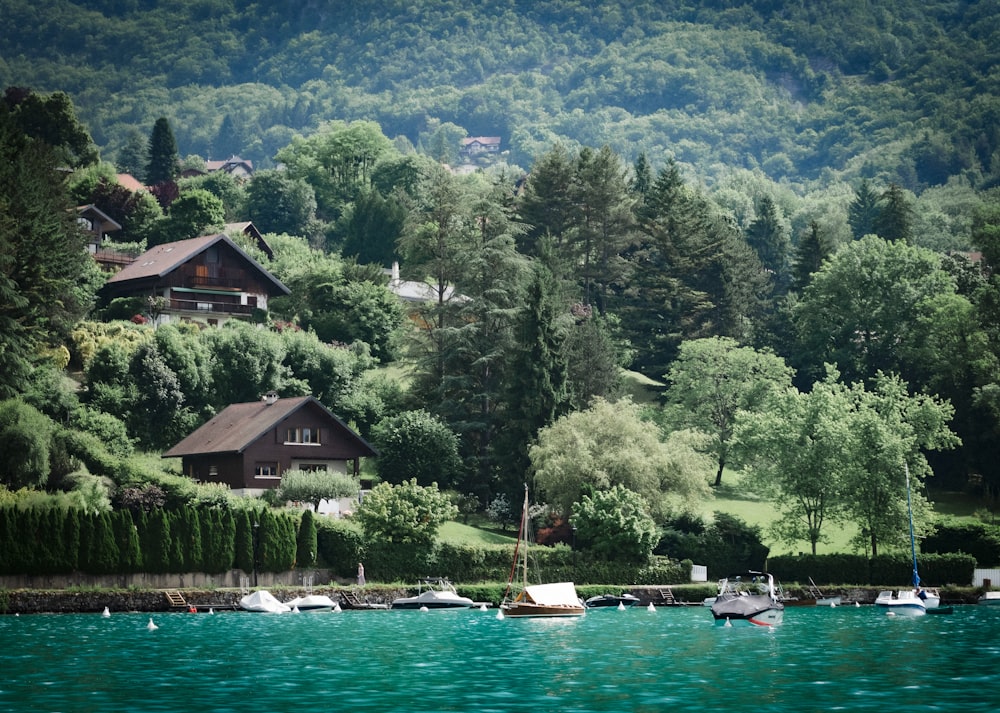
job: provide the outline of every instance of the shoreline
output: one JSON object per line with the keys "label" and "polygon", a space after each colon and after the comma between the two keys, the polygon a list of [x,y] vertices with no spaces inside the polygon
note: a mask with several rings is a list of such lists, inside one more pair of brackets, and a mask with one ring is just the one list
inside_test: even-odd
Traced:
{"label": "shoreline", "polygon": [[[246,591],[240,588],[182,588],[57,590],[37,589],[0,589],[0,615],[63,613],[101,613],[106,606],[111,612],[140,612],[149,613],[194,611],[207,611],[210,607],[222,610],[239,610],[239,601]],[[394,586],[358,587],[351,585],[324,585],[307,588],[299,586],[280,586],[273,589],[282,601],[311,593],[326,595],[347,609],[351,608],[343,594],[356,595],[368,604],[389,605],[395,598],[411,594],[408,587]],[[628,590],[640,599],[644,606],[650,603],[659,606],[701,606],[701,596],[695,601],[687,601],[682,588],[674,587],[633,587]],[[842,596],[842,606],[872,605],[879,591],[890,587],[829,587],[824,589],[828,596]],[[976,605],[979,591],[972,588],[960,589],[942,589],[942,605]],[[666,605],[660,595],[662,589],[672,589],[677,601]],[[786,594],[792,597],[809,596],[795,587],[786,589]],[[172,603],[167,592],[180,594],[183,604]]]}

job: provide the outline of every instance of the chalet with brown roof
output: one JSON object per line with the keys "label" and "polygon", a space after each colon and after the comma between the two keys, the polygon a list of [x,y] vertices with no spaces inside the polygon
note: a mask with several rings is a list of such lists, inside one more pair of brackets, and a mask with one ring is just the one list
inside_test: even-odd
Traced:
{"label": "chalet with brown roof", "polygon": [[501,137],[496,136],[486,137],[469,137],[462,139],[460,150],[463,155],[472,156],[487,153],[497,153],[500,151]]}
{"label": "chalet with brown roof", "polygon": [[155,323],[160,324],[172,321],[200,321],[214,326],[233,318],[249,318],[257,310],[267,311],[269,298],[290,294],[288,288],[224,234],[216,234],[154,246],[108,280],[100,292],[106,300],[122,297],[140,297],[159,305],[153,315]]}
{"label": "chalet with brown roof", "polygon": [[241,222],[228,223],[223,226],[223,231],[228,235],[241,235],[245,236],[271,260],[274,256],[273,250],[263,237],[262,233],[259,230],[251,221],[243,221]]}
{"label": "chalet with brown roof", "polygon": [[133,192],[148,191],[148,188],[138,180],[130,174],[126,173],[120,173],[116,175],[118,183],[125,188]]}
{"label": "chalet with brown roof", "polygon": [[252,161],[243,159],[237,156],[233,156],[227,160],[216,161],[210,160],[206,161],[206,170],[209,174],[215,171],[222,171],[230,174],[235,178],[242,180],[249,180],[253,175],[254,171]]}
{"label": "chalet with brown roof", "polygon": [[377,456],[374,448],[312,396],[279,398],[272,391],[259,402],[232,404],[163,454],[164,458],[181,457],[184,475],[201,482],[226,484],[239,495],[257,495],[268,489],[279,488],[283,474],[294,470],[338,472],[358,476],[360,471],[360,458]]}

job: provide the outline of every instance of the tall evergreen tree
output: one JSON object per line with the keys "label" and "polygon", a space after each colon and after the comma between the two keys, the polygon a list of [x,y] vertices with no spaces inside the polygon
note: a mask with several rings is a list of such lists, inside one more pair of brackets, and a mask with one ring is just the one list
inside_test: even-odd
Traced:
{"label": "tall evergreen tree", "polygon": [[606,146],[599,151],[583,149],[577,159],[575,175],[576,183],[577,224],[572,232],[571,255],[576,258],[583,303],[593,305],[603,315],[608,314],[611,289],[624,285],[631,266],[622,256],[634,239],[632,206],[634,201],[628,190],[625,171],[618,156]]}
{"label": "tall evergreen tree", "polygon": [[793,265],[792,288],[795,292],[802,292],[811,281],[812,275],[819,270],[823,262],[830,254],[829,248],[822,239],[817,221],[812,221],[806,233],[801,237],[797,248],[796,255]]}
{"label": "tall evergreen tree", "polygon": [[887,241],[901,241],[911,245],[914,228],[914,213],[913,208],[901,187],[893,182],[882,194],[879,201],[879,210],[873,226],[875,234]]}
{"label": "tall evergreen tree", "polygon": [[875,233],[875,222],[879,212],[879,194],[865,178],[855,193],[855,197],[850,204],[848,218],[854,240],[859,240],[866,235]]}
{"label": "tall evergreen tree", "polygon": [[755,219],[747,229],[746,234],[747,242],[757,255],[764,268],[769,274],[776,293],[781,295],[788,287],[787,267],[789,259],[790,241],[782,223],[778,208],[770,196],[763,196],[759,202]]}
{"label": "tall evergreen tree", "polygon": [[156,120],[149,140],[147,158],[145,179],[147,184],[152,185],[174,181],[179,174],[179,155],[176,142],[168,118],[162,117]]}
{"label": "tall evergreen tree", "polygon": [[25,134],[5,107],[0,103],[0,267],[0,400],[20,393],[34,364],[45,348],[67,342],[70,331],[92,303],[96,285],[93,278],[100,274],[86,251],[86,239],[77,224],[58,159],[52,147]]}
{"label": "tall evergreen tree", "polygon": [[539,429],[549,425],[567,410],[569,404],[568,373],[563,346],[564,336],[559,325],[560,309],[552,294],[553,282],[551,273],[542,264],[535,264],[527,290],[526,303],[517,322],[515,346],[512,351],[506,397],[507,405],[501,437],[507,457],[503,460],[501,493],[516,493],[518,484],[523,483],[530,465],[527,448],[535,438]]}

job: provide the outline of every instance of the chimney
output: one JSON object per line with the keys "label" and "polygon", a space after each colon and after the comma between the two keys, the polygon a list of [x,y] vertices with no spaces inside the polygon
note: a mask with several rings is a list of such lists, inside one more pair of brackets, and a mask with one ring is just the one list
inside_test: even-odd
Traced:
{"label": "chimney", "polygon": [[268,391],[262,398],[263,402],[268,406],[274,404],[278,400],[278,396],[277,392],[273,391]]}

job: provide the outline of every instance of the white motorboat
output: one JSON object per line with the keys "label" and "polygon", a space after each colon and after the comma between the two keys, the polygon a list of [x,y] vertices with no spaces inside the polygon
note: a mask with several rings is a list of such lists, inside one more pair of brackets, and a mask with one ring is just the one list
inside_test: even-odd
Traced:
{"label": "white motorboat", "polygon": [[994,606],[1000,606],[1000,591],[986,591],[978,599],[978,604]]}
{"label": "white motorboat", "polygon": [[712,613],[716,623],[722,625],[736,625],[775,626],[782,623],[785,607],[771,574],[753,571],[727,577],[719,581],[719,592],[711,606]]}
{"label": "white motorboat", "polygon": [[875,606],[885,609],[887,613],[902,616],[920,616],[926,614],[927,608],[924,600],[919,597],[919,589],[903,589],[901,590],[885,590],[880,592],[875,601]]}
{"label": "white motorboat", "polygon": [[246,611],[258,613],[280,613],[291,612],[291,608],[277,599],[269,592],[265,590],[258,590],[241,598],[239,604],[242,609]]}
{"label": "white motorboat", "polygon": [[418,592],[417,596],[398,598],[391,603],[391,609],[465,609],[473,607],[473,602],[470,598],[459,596],[451,582],[447,578],[439,577],[435,578],[423,578],[418,584]]}
{"label": "white motorboat", "polygon": [[285,605],[291,609],[297,609],[301,612],[328,612],[333,610],[336,604],[332,599],[324,595],[317,595],[311,594],[303,597],[296,598],[285,603]]}

